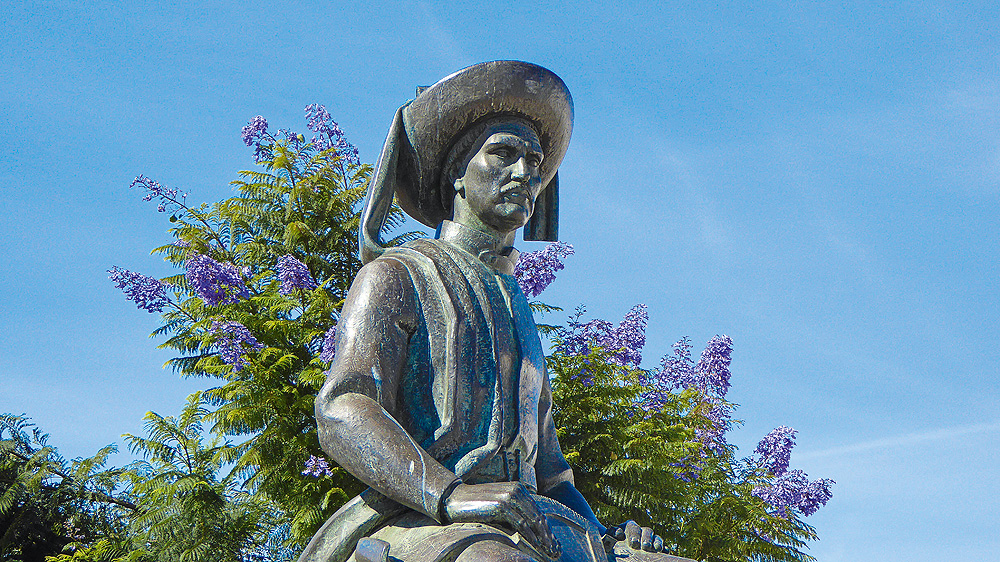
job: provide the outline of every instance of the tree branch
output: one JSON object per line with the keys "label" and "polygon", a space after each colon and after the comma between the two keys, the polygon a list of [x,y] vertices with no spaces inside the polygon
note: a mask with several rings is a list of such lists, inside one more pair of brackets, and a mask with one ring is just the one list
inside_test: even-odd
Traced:
{"label": "tree branch", "polygon": [[[88,490],[84,486],[84,491],[92,497],[101,502],[114,504],[134,511],[138,509],[137,505],[126,500],[122,500],[108,494],[98,491]],[[49,466],[48,469],[68,483],[75,482],[73,476],[62,471]],[[10,451],[11,454],[24,462],[29,462],[31,458],[21,454],[16,451]]]}

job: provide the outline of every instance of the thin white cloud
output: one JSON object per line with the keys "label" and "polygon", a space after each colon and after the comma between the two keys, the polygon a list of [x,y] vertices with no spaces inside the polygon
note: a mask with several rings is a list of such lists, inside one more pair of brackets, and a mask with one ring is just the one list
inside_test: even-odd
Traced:
{"label": "thin white cloud", "polygon": [[948,440],[967,435],[1000,431],[1000,420],[994,422],[961,426],[955,426],[914,433],[834,447],[815,451],[797,452],[793,455],[797,461],[824,457],[849,455],[905,446],[919,445]]}

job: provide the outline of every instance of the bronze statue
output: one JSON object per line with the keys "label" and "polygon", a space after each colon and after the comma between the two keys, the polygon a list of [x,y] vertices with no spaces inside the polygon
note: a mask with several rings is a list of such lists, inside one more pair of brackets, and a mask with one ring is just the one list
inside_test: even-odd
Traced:
{"label": "bronze statue", "polygon": [[[606,561],[605,547],[620,539],[651,553],[662,549],[660,538],[632,523],[606,531],[573,483],[573,474],[560,449],[552,419],[551,391],[539,338],[528,303],[512,275],[519,254],[513,247],[516,230],[526,226],[525,239],[555,240],[558,222],[558,171],[572,131],[573,103],[564,82],[550,71],[525,62],[495,61],[466,68],[429,87],[397,111],[373,178],[364,210],[360,244],[364,266],[353,283],[338,324],[336,356],[315,405],[322,449],[371,489],[342,507],[317,534],[299,560],[328,562],[348,559],[413,561],[466,560]],[[394,196],[407,215],[438,230],[435,238],[415,240],[396,248],[384,248],[378,237]]]}

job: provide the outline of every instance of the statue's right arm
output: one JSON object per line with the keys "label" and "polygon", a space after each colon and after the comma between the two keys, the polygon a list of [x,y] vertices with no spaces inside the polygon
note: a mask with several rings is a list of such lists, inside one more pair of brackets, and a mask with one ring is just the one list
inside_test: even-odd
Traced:
{"label": "statue's right arm", "polygon": [[362,268],[350,290],[337,327],[337,350],[325,383],[316,399],[316,414],[321,446],[335,461],[356,477],[393,500],[442,522],[442,498],[460,480],[416,443],[386,408],[392,409],[401,374],[406,363],[410,336],[416,326],[418,311],[415,292],[405,266],[393,259],[378,259]]}

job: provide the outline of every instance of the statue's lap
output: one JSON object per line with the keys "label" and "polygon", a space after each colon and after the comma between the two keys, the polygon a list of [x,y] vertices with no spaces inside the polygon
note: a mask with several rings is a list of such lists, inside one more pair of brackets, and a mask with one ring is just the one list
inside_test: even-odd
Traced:
{"label": "statue's lap", "polygon": [[[426,515],[410,511],[391,521],[369,536],[389,543],[389,560],[404,562],[442,562],[454,560],[471,545],[483,541],[494,541],[520,551],[533,559],[548,562],[546,558],[538,553],[516,534],[510,534],[498,528],[483,523],[456,523],[442,526]],[[558,562],[603,562],[607,559],[599,537],[591,526],[580,516],[560,503],[547,497],[533,495],[535,501],[548,518],[550,526],[563,548],[563,555]]]}
{"label": "statue's lap", "polygon": [[497,528],[482,523],[458,523],[442,526],[427,516],[416,512],[409,512],[372,534],[372,538],[383,540],[391,545],[389,550],[390,560],[398,560],[402,562],[433,562],[452,561],[471,545],[481,541],[496,541],[516,549],[517,547],[511,536]]}

